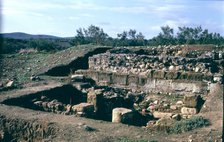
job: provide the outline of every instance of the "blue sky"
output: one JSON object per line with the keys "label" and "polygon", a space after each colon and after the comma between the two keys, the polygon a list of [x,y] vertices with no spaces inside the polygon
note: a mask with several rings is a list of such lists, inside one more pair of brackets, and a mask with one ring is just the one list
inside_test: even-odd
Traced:
{"label": "blue sky", "polygon": [[135,29],[139,32],[141,32],[148,38],[155,36],[160,32],[160,27],[167,25],[175,29],[179,26],[188,26],[192,27],[199,26],[209,29],[210,32],[217,32],[224,35],[224,0],[2,0],[1,6],[2,18],[2,33],[11,32],[24,32],[32,34],[47,34],[65,37],[70,37],[75,35],[76,31],[79,27],[86,28],[92,24],[103,28],[106,33],[113,37],[116,37],[117,33],[121,33],[124,30]]}

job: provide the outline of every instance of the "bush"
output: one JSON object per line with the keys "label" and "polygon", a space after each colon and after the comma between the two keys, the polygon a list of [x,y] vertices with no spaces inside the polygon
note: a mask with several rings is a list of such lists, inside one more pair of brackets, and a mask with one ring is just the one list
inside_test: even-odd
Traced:
{"label": "bush", "polygon": [[174,126],[171,127],[169,133],[174,133],[176,134],[185,132],[190,131],[194,129],[206,126],[207,126],[211,123],[206,119],[203,119],[205,118],[198,116],[194,116],[196,117],[193,117],[190,119],[183,120],[175,123]]}

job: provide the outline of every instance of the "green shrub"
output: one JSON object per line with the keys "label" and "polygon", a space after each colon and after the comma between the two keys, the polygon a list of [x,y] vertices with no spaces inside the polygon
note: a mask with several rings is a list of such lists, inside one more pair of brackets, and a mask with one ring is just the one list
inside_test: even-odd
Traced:
{"label": "green shrub", "polygon": [[194,117],[193,117],[190,119],[183,120],[175,123],[174,126],[171,127],[169,133],[173,133],[178,134],[176,133],[181,133],[193,130],[194,129],[202,127],[207,126],[210,124],[208,120],[203,118],[204,117],[196,116]]}

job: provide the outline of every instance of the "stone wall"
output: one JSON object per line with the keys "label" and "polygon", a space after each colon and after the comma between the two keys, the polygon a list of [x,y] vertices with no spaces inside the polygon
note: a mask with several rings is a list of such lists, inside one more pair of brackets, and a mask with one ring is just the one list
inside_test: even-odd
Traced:
{"label": "stone wall", "polygon": [[208,84],[209,83],[201,81],[204,80],[210,81],[214,78],[211,76],[204,76],[201,74],[197,75],[193,74],[177,73],[179,72],[173,73],[174,75],[170,76],[169,73],[157,71],[152,72],[150,75],[146,76],[143,75],[125,74],[106,72],[90,70],[79,70],[75,72],[77,73],[75,74],[82,74],[88,77],[90,77],[94,79],[99,85],[106,85],[118,87],[122,87],[134,90],[138,90],[146,92],[153,92],[172,93],[176,93],[180,94],[189,93],[203,94],[207,93],[207,89],[209,88]]}
{"label": "stone wall", "polygon": [[222,69],[222,67],[216,62],[211,58],[206,56],[205,57],[191,58],[184,57],[178,56],[172,56],[160,55],[156,56],[148,55],[139,55],[131,53],[132,54],[116,54],[107,52],[107,53],[95,55],[94,56],[89,58],[89,68],[93,70],[104,71],[114,72],[118,73],[139,74],[148,74],[152,70],[156,70],[176,72],[202,73],[205,74],[219,73]]}

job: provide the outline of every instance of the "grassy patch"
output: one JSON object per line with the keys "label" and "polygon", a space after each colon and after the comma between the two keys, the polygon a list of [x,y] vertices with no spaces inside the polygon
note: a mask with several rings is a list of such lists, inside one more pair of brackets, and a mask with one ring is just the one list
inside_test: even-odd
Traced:
{"label": "grassy patch", "polygon": [[176,134],[185,132],[190,131],[194,129],[202,127],[207,126],[210,124],[208,120],[203,118],[204,117],[196,116],[194,117],[193,117],[190,119],[182,120],[178,122],[175,123],[174,126],[171,127],[169,133],[173,133]]}

